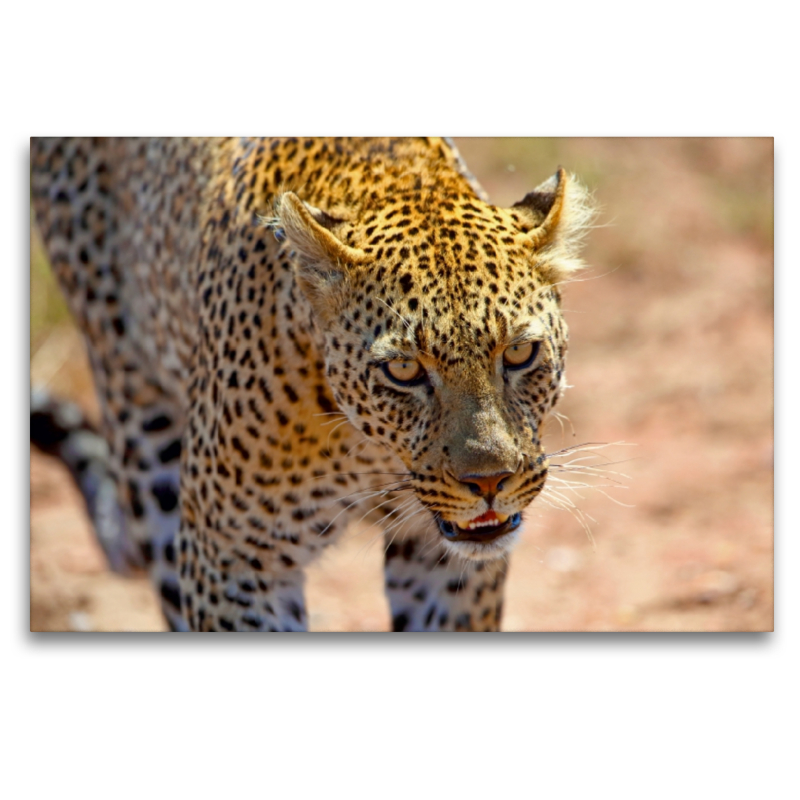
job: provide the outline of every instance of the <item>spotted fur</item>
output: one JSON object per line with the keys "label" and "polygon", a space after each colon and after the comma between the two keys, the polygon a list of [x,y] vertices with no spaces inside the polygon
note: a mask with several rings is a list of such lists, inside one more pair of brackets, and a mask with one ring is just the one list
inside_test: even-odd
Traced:
{"label": "spotted fur", "polygon": [[[549,464],[541,443],[543,423],[563,392],[567,331],[560,309],[559,283],[581,265],[576,252],[590,212],[583,189],[562,170],[510,209],[491,205],[449,141],[440,139],[289,139],[265,140],[31,140],[32,190],[36,215],[59,279],[86,339],[103,412],[108,482],[116,488],[117,523],[105,532],[107,552],[132,554],[148,565],[173,629],[277,631],[306,629],[303,569],[354,520],[376,521],[386,529],[386,583],[395,630],[498,630],[508,558],[518,530],[489,536],[490,527],[463,533],[477,519],[517,519],[543,488]],[[399,361],[421,371],[413,383],[397,383],[386,364]],[[534,354],[524,369],[509,364],[505,354],[515,345]]]}

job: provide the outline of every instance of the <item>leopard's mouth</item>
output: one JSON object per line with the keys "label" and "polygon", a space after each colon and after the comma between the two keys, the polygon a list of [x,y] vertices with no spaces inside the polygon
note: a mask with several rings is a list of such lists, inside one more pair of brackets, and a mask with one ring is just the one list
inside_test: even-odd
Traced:
{"label": "leopard's mouth", "polygon": [[470,542],[489,543],[502,536],[515,530],[521,525],[522,515],[518,512],[512,515],[500,514],[490,509],[482,515],[465,523],[450,522],[439,517],[438,521],[439,529],[448,541],[455,542]]}

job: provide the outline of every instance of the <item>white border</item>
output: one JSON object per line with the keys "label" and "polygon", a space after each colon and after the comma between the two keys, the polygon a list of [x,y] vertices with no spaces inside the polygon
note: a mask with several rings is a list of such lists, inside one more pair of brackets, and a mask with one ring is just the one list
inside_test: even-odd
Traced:
{"label": "white border", "polygon": [[[793,786],[797,711],[797,511],[789,505],[796,474],[789,455],[797,441],[794,381],[799,258],[792,225],[798,215],[797,47],[789,7],[773,3],[570,3],[555,13],[535,4],[478,6],[424,3],[225,4],[39,2],[5,10],[2,217],[13,251],[5,266],[12,285],[2,294],[3,341],[16,382],[3,398],[5,425],[14,455],[4,460],[3,492],[12,509],[4,561],[4,711],[8,796],[228,796],[248,787],[272,796],[359,795],[374,797],[535,794],[550,798],[602,793],[617,797],[784,797]],[[27,394],[27,137],[51,133],[263,133],[450,133],[458,135],[774,135],[776,139],[777,377],[776,633],[702,636],[542,636],[481,639],[326,636],[217,642],[195,638],[36,636],[27,633],[27,456],[23,439]]]}

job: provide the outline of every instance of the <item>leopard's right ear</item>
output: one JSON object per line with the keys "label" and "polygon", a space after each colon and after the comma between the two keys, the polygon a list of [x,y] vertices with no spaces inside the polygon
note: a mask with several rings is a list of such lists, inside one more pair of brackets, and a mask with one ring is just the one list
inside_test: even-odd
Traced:
{"label": "leopard's right ear", "polygon": [[568,175],[563,168],[559,168],[555,175],[532,191],[510,209],[522,223],[526,238],[537,254],[539,271],[555,283],[584,265],[579,255],[582,241],[595,215],[595,206],[586,189],[572,176]]}
{"label": "leopard's right ear", "polygon": [[348,269],[367,262],[369,258],[367,254],[342,242],[333,232],[342,221],[302,201],[293,192],[287,192],[278,198],[276,206],[276,219],[271,224],[278,239],[285,238],[294,255],[298,279],[309,298],[313,302],[329,295],[336,286],[344,282]]}

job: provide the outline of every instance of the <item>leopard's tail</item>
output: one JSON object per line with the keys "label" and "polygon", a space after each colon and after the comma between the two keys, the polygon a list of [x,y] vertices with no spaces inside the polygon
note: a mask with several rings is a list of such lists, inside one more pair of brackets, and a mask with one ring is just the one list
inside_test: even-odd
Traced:
{"label": "leopard's tail", "polygon": [[116,483],[110,471],[108,443],[75,404],[52,397],[46,390],[37,387],[31,390],[30,425],[30,442],[43,452],[59,458],[69,470],[81,492],[97,536],[112,569],[125,574],[133,566],[143,566],[140,556],[127,544],[124,528],[124,518],[119,506]]}

